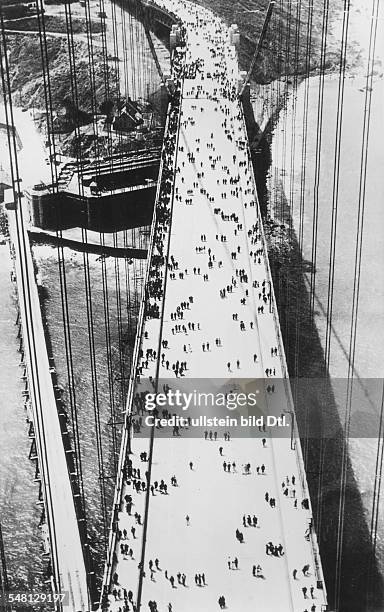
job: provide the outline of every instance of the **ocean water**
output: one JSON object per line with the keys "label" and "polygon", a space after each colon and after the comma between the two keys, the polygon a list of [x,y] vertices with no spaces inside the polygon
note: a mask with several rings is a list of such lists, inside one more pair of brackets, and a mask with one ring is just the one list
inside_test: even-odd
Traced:
{"label": "ocean water", "polygon": [[21,379],[23,371],[20,365],[19,342],[17,335],[14,289],[10,279],[11,263],[8,245],[0,245],[0,373],[0,520],[2,526],[8,573],[11,588],[15,590],[20,589],[41,591],[43,584],[43,571],[45,564],[42,557],[41,540],[38,526],[41,514],[41,506],[37,504],[38,498],[38,484],[34,482],[35,471],[34,464],[28,458],[31,442],[28,436],[28,428],[22,393],[25,384]]}
{"label": "ocean water", "polygon": [[[353,471],[363,503],[366,522],[369,527],[372,514],[376,463],[379,444],[377,437],[381,399],[380,391],[384,374],[384,272],[383,268],[384,256],[383,230],[384,226],[384,151],[382,140],[384,87],[383,72],[384,46],[384,11],[381,5],[379,13],[376,54],[373,80],[368,152],[366,172],[359,303],[356,326],[357,330],[353,372],[355,396],[352,402],[352,409],[361,413],[361,418],[356,420],[353,435],[349,442],[349,452]],[[354,1],[350,16],[349,49],[358,42],[360,62],[346,73],[341,135],[335,254],[333,306],[329,345],[329,372],[340,421],[343,425],[347,415],[345,395],[351,354],[350,343],[360,185],[362,173],[361,156],[363,149],[363,121],[365,110],[367,58],[372,2]],[[314,208],[316,149],[316,132],[318,111],[319,77],[314,76],[299,85],[296,98],[289,93],[286,111],[282,113],[275,130],[272,144],[271,197],[276,189],[283,189],[290,206],[289,211],[297,238],[302,227],[302,250],[304,261],[311,262]],[[315,296],[315,325],[324,351],[327,344],[327,320],[333,199],[335,180],[336,121],[339,77],[335,74],[326,76],[324,86],[324,113],[321,146],[318,200],[318,233]],[[377,532],[377,560],[384,576],[384,502],[379,505]],[[306,157],[304,166],[301,158],[304,140],[303,122],[306,86],[308,88],[308,128],[306,140]],[[305,178],[303,198],[300,194],[304,170]],[[309,290],[310,274],[306,273],[306,283]],[[384,493],[381,482],[381,499]],[[333,24],[336,31],[340,24]]]}

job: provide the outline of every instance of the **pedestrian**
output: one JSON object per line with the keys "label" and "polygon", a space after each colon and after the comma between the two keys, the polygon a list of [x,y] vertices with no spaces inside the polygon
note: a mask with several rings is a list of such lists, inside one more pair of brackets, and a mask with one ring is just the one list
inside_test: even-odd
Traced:
{"label": "pedestrian", "polygon": [[191,460],[189,463],[190,470],[193,470],[193,463]]}
{"label": "pedestrian", "polygon": [[223,447],[219,447],[219,453],[221,457],[223,452]]}
{"label": "pedestrian", "polygon": [[190,518],[187,514],[186,519],[186,523],[188,527],[190,523]]}

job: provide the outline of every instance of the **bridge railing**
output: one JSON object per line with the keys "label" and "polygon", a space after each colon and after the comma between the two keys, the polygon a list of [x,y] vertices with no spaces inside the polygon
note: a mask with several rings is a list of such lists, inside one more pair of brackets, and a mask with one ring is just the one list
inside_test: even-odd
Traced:
{"label": "bridge railing", "polygon": [[[269,261],[267,246],[257,193],[254,172],[248,138],[244,112],[241,104],[243,128],[246,135],[246,144],[249,163],[249,167],[255,189],[255,196],[257,204],[257,211],[258,223],[260,231],[267,277],[267,281],[269,285],[271,310],[277,339],[283,376],[283,380],[288,407],[285,411],[290,414],[291,418],[292,439],[294,440],[294,449],[295,455],[302,495],[308,500],[309,508],[312,517],[313,515],[306,474],[305,466],[302,454],[300,435],[298,429],[287,364],[285,352],[277,310],[277,305],[275,297],[273,282]],[[317,538],[315,530],[310,527],[309,534],[311,545],[312,559],[317,579],[322,585],[322,587],[325,591],[325,585]]]}

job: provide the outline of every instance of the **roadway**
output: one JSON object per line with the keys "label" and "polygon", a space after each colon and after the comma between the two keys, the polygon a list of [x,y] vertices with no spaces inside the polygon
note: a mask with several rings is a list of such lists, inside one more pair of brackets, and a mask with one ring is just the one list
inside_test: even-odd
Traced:
{"label": "roadway", "polygon": [[[139,369],[143,386],[149,377],[170,385],[174,389],[200,389],[210,378],[213,389],[231,388],[241,392],[254,379],[263,380],[265,412],[281,407],[281,411],[292,411],[289,386],[282,383],[286,370],[252,168],[249,157],[241,106],[236,96],[239,80],[237,57],[225,25],[209,11],[187,1],[160,0],[160,5],[179,14],[188,29],[186,63],[189,77],[184,80],[171,230],[164,238],[165,248],[170,241],[162,320],[148,319],[144,322]],[[227,441],[219,429],[217,441],[183,430],[180,437],[173,437],[172,430],[155,430],[151,480],[168,484],[168,495],[155,491],[149,497],[143,585],[141,607],[146,609],[149,601],[155,601],[159,611],[218,610],[218,598],[223,595],[228,609],[241,612],[257,609],[262,612],[319,611],[327,604],[325,590],[316,582],[322,579],[315,534],[305,537],[312,519],[310,502],[304,509],[301,503],[308,496],[299,442],[289,417],[285,435],[271,429],[251,431]],[[119,530],[127,529],[127,537],[117,542],[114,571],[117,575],[109,600],[111,610],[120,610],[125,589],[136,592],[143,541],[143,527],[135,521],[134,513],[145,514],[145,493],[133,493],[131,480],[124,481],[119,516]],[[143,473],[147,468],[138,455],[149,448],[147,430],[133,436],[131,461]],[[282,544],[283,556],[266,554],[266,543]],[[156,349],[164,341],[168,343],[159,362],[146,353]],[[243,527],[243,514],[258,517],[258,527]],[[134,504],[130,516],[124,503],[125,495],[132,495]],[[206,586],[195,585],[195,574],[205,572]],[[223,461],[237,464],[230,473],[223,471]],[[177,572],[186,573],[186,586],[177,583]],[[160,570],[150,571],[149,561],[158,558]],[[228,568],[228,559],[238,558],[238,570]],[[253,576],[253,565],[260,565],[262,578]],[[236,528],[244,533],[244,543],[236,541]],[[266,492],[277,501],[274,509],[265,498]],[[272,395],[265,391],[275,382],[276,390]],[[243,464],[251,463],[250,475],[245,473]],[[185,360],[187,368],[180,373],[178,366]],[[182,319],[176,311],[183,302],[189,306],[181,308]],[[171,476],[177,477],[178,486],[171,486]],[[174,589],[168,579],[172,574],[176,580]],[[301,568],[310,566],[305,577]],[[256,470],[264,464],[265,473]]]}

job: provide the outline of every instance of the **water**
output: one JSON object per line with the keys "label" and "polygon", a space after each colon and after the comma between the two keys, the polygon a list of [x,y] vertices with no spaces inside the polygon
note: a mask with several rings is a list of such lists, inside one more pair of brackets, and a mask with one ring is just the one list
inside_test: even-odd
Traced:
{"label": "water", "polygon": [[[334,297],[330,349],[329,372],[332,378],[338,412],[343,424],[346,412],[344,392],[346,385],[338,382],[348,376],[355,254],[359,196],[360,165],[365,94],[365,77],[371,2],[354,2],[352,7],[349,40],[350,48],[358,39],[361,53],[360,65],[347,73],[343,111],[343,119],[335,258]],[[371,402],[378,408],[380,398],[375,395],[368,379],[382,379],[384,374],[384,311],[384,275],[383,271],[384,251],[383,231],[384,223],[384,177],[383,173],[384,151],[382,144],[382,105],[384,97],[382,66],[384,55],[384,13],[382,5],[378,25],[375,73],[372,92],[372,102],[361,262],[360,295],[357,326],[357,336],[354,371],[357,389],[363,390],[365,397],[359,408],[369,414],[370,423],[377,432],[378,422],[377,413],[370,416]],[[331,237],[332,202],[335,155],[338,75],[330,75],[325,79],[324,96],[324,126],[322,134],[321,165],[319,195],[318,239],[316,274],[315,321],[323,350],[326,346],[327,302],[329,283],[329,253]],[[282,187],[290,204],[290,212],[297,237],[300,231],[300,192],[302,172],[303,121],[305,82],[297,90],[297,106],[295,115],[293,95],[289,97],[286,120],[283,113],[275,131],[272,148],[272,200],[275,190]],[[303,231],[302,250],[305,261],[311,261],[316,143],[316,128],[318,104],[319,77],[311,77],[308,82],[309,90],[307,149],[305,165],[305,187],[302,214]],[[371,519],[375,469],[378,441],[375,437],[357,437],[350,440],[350,456],[354,473],[362,498],[367,525]],[[378,516],[377,559],[384,574],[384,504],[381,503]],[[361,423],[361,436],[367,434],[363,419]],[[285,153],[283,146],[283,129],[286,139]],[[306,280],[309,288],[310,275],[306,273]],[[339,24],[333,24],[336,32]]]}
{"label": "water", "polygon": [[38,484],[34,482],[35,469],[33,463],[28,458],[31,442],[28,436],[28,429],[22,395],[24,384],[20,378],[23,371],[20,365],[20,355],[17,351],[18,346],[16,321],[16,310],[14,302],[14,288],[10,280],[11,261],[7,245],[0,245],[0,352],[1,356],[0,379],[0,447],[1,451],[0,472],[0,520],[2,524],[8,571],[11,589],[36,590],[41,592],[43,566],[39,526],[41,507],[38,503]]}

